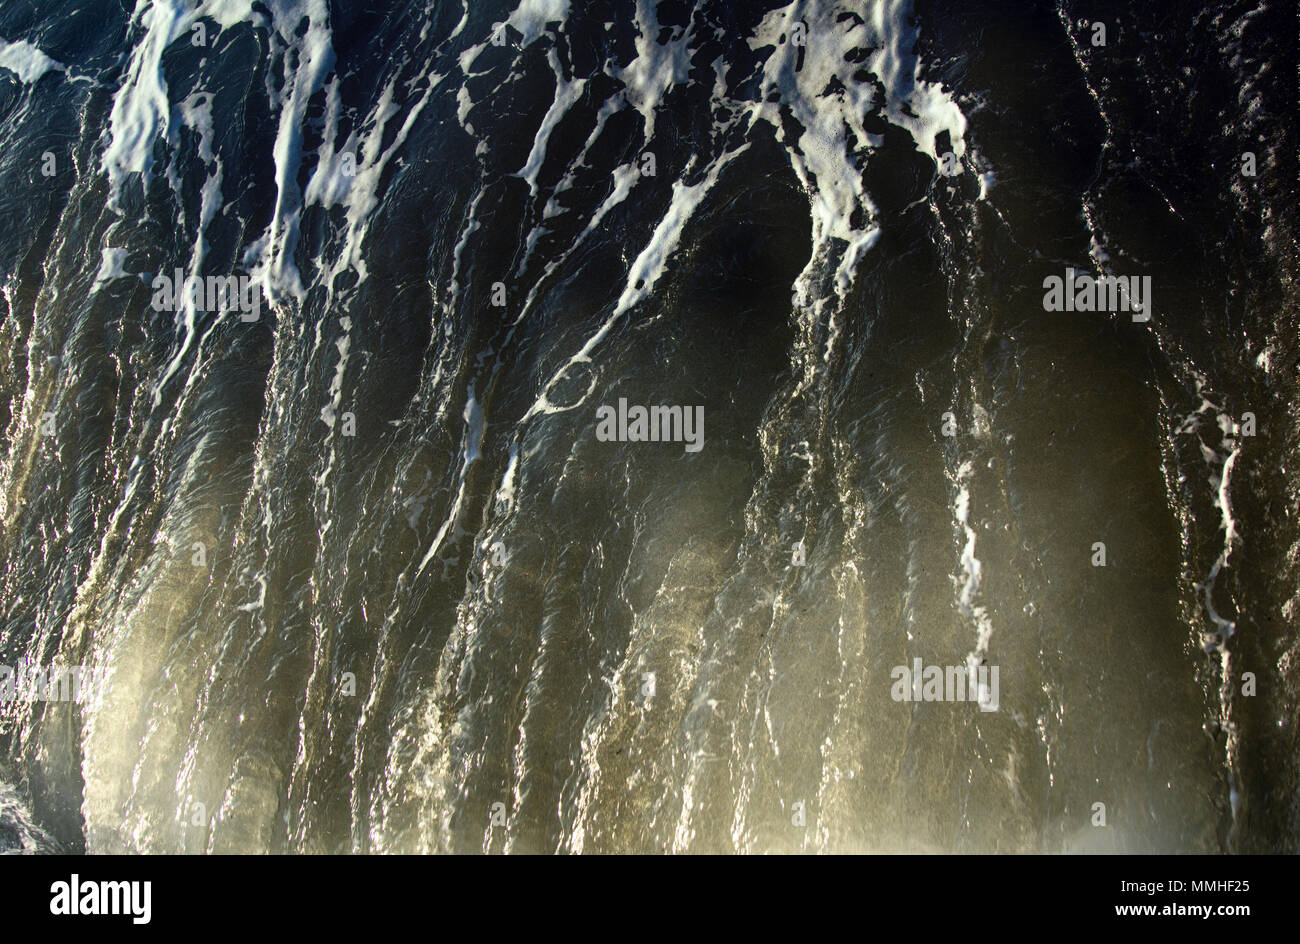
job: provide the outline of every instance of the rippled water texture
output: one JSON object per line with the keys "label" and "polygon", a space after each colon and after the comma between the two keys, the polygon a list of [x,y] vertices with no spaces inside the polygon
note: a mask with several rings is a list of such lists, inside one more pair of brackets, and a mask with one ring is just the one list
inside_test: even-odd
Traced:
{"label": "rippled water texture", "polygon": [[[1296,851],[1300,831],[1296,690],[1300,684],[1300,319],[1297,315],[1296,11],[1293,3],[839,2],[412,2],[177,0],[0,3],[0,665],[93,667],[107,680],[97,698],[0,704],[0,848],[31,851],[158,852]],[[1148,312],[1044,310],[1045,280],[1069,271],[1151,280]],[[921,665],[998,672],[997,706],[899,698],[897,669]],[[599,423],[622,402],[703,416],[698,441],[636,442]],[[157,275],[242,278],[256,309],[159,298]]]}

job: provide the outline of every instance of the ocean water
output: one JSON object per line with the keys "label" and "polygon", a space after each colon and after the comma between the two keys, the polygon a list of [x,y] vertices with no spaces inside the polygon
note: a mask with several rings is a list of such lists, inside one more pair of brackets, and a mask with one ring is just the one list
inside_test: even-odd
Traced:
{"label": "ocean water", "polygon": [[[0,667],[86,666],[105,680],[90,698],[0,695],[0,850],[36,852],[1295,852],[1300,844],[1300,314],[1297,291],[1297,6],[1284,0],[1238,3],[566,0],[359,3],[352,0],[0,0]],[[972,697],[930,698],[907,680],[914,666],[953,667]],[[1114,277],[1109,301],[1072,292],[1080,276]],[[1050,303],[1052,278],[1072,282],[1068,306]]]}

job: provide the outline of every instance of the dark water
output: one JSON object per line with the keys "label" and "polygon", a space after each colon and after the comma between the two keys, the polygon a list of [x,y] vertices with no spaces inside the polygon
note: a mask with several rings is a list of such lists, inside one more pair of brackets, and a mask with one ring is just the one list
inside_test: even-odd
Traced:
{"label": "dark water", "polygon": [[[108,681],[97,699],[0,704],[0,848],[92,852],[684,851],[1295,851],[1300,842],[1300,456],[1295,3],[793,2],[328,3],[322,0],[19,3],[0,1],[0,556],[0,664],[94,666]],[[1151,279],[1149,321],[1122,311],[1044,311],[1044,279],[1067,270]],[[619,403],[703,408],[703,447],[598,437],[598,407]],[[998,706],[894,699],[893,670],[923,664],[999,668]],[[155,274],[247,277],[258,311],[206,311],[192,299],[155,311]]]}

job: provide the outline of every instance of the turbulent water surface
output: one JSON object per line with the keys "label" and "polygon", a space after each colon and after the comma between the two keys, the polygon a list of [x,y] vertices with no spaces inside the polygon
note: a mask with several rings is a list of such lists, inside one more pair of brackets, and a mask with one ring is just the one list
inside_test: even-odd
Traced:
{"label": "turbulent water surface", "polygon": [[[86,667],[104,679],[88,699],[7,697],[0,706],[0,849],[101,852],[1295,851],[1300,844],[1300,348],[1297,306],[1296,6],[1288,0],[1208,3],[636,0],[263,0],[0,1],[0,664]],[[1048,311],[1044,281],[1074,271],[1149,280],[1146,311]],[[913,664],[998,672],[997,704],[899,699],[895,678]],[[694,436],[648,443],[600,425],[619,406],[680,406]],[[200,292],[159,290],[173,277],[235,277],[224,306]]]}

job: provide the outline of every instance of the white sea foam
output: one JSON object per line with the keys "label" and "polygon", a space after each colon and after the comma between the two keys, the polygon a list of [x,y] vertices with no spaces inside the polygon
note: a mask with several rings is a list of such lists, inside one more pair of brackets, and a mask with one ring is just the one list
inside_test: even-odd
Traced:
{"label": "white sea foam", "polygon": [[126,248],[106,247],[101,250],[101,264],[92,287],[92,292],[97,292],[102,284],[129,275],[124,268],[128,252]]}
{"label": "white sea foam", "polygon": [[569,0],[523,0],[506,22],[523,35],[522,46],[528,46],[541,35],[550,22],[564,22],[568,16],[570,5]]}
{"label": "white sea foam", "polygon": [[0,68],[14,73],[20,81],[27,85],[32,85],[49,72],[68,72],[67,67],[48,56],[37,47],[26,41],[8,42],[0,37]]}
{"label": "white sea foam", "polygon": [[691,50],[689,33],[677,31],[664,43],[659,42],[660,27],[655,11],[657,4],[649,0],[638,0],[634,22],[637,30],[635,43],[636,55],[626,67],[613,69],[610,74],[624,83],[623,99],[640,113],[643,119],[645,141],[650,141],[654,134],[656,110],[662,106],[665,95],[675,85],[685,82],[688,76]]}
{"label": "white sea foam", "polygon": [[486,418],[476,398],[473,384],[467,392],[467,399],[463,416],[465,430],[461,448],[463,456],[458,478],[457,493],[444,521],[418,566],[417,571],[422,571],[442,547],[448,533],[458,520],[461,508],[464,503],[469,469],[479,457],[483,439],[486,431]]}
{"label": "white sea foam", "polygon": [[[921,79],[922,63],[912,51],[918,42],[909,1],[876,2],[864,21],[853,4],[810,4],[800,1],[768,13],[749,43],[752,48],[776,47],[764,65],[764,84],[753,116],[768,121],[784,137],[779,108],[788,108],[803,128],[789,148],[793,169],[811,196],[814,250],[803,280],[836,254],[831,241],[845,244],[835,272],[835,289],[841,297],[847,292],[858,264],[879,238],[876,208],[863,182],[862,163],[867,153],[881,144],[878,137],[866,131],[864,117],[875,111],[909,132],[918,150],[938,162],[937,140],[946,130],[954,156],[960,161],[965,152],[966,120],[957,104],[941,86]],[[865,64],[885,88],[884,100],[877,100],[874,86],[853,77],[861,67],[845,57],[860,49],[873,49]],[[792,38],[796,24],[806,24],[810,40],[805,47],[795,46]]]}
{"label": "white sea foam", "polygon": [[162,67],[162,57],[171,44],[189,33],[191,26],[201,18],[211,19],[223,30],[249,17],[250,5],[232,0],[213,0],[194,6],[181,0],[138,0],[131,19],[132,29],[140,34],[135,40],[122,84],[115,93],[101,165],[110,182],[110,206],[120,207],[121,187],[130,175],[139,174],[147,185],[152,176],[155,143],[161,138],[174,147],[176,143],[170,102]]}
{"label": "white sea foam", "polygon": [[565,80],[556,50],[550,49],[547,58],[556,80],[555,97],[538,129],[530,155],[518,175],[528,183],[532,194],[537,194],[537,176],[545,159],[547,146],[552,131],[573,105],[579,100],[586,85],[586,79]]}
{"label": "white sea foam", "polygon": [[584,402],[594,386],[594,382],[577,402],[560,407],[549,400],[549,392],[574,365],[590,361],[592,352],[609,333],[625,313],[647,296],[664,273],[669,258],[680,240],[684,226],[716,182],[719,174],[726,165],[748,146],[744,146],[725,155],[711,166],[704,179],[693,185],[686,185],[679,180],[674,184],[671,203],[645,247],[631,266],[623,291],[613,312],[601,326],[551,379],[525,416],[524,421],[537,414],[554,413],[572,409]]}

